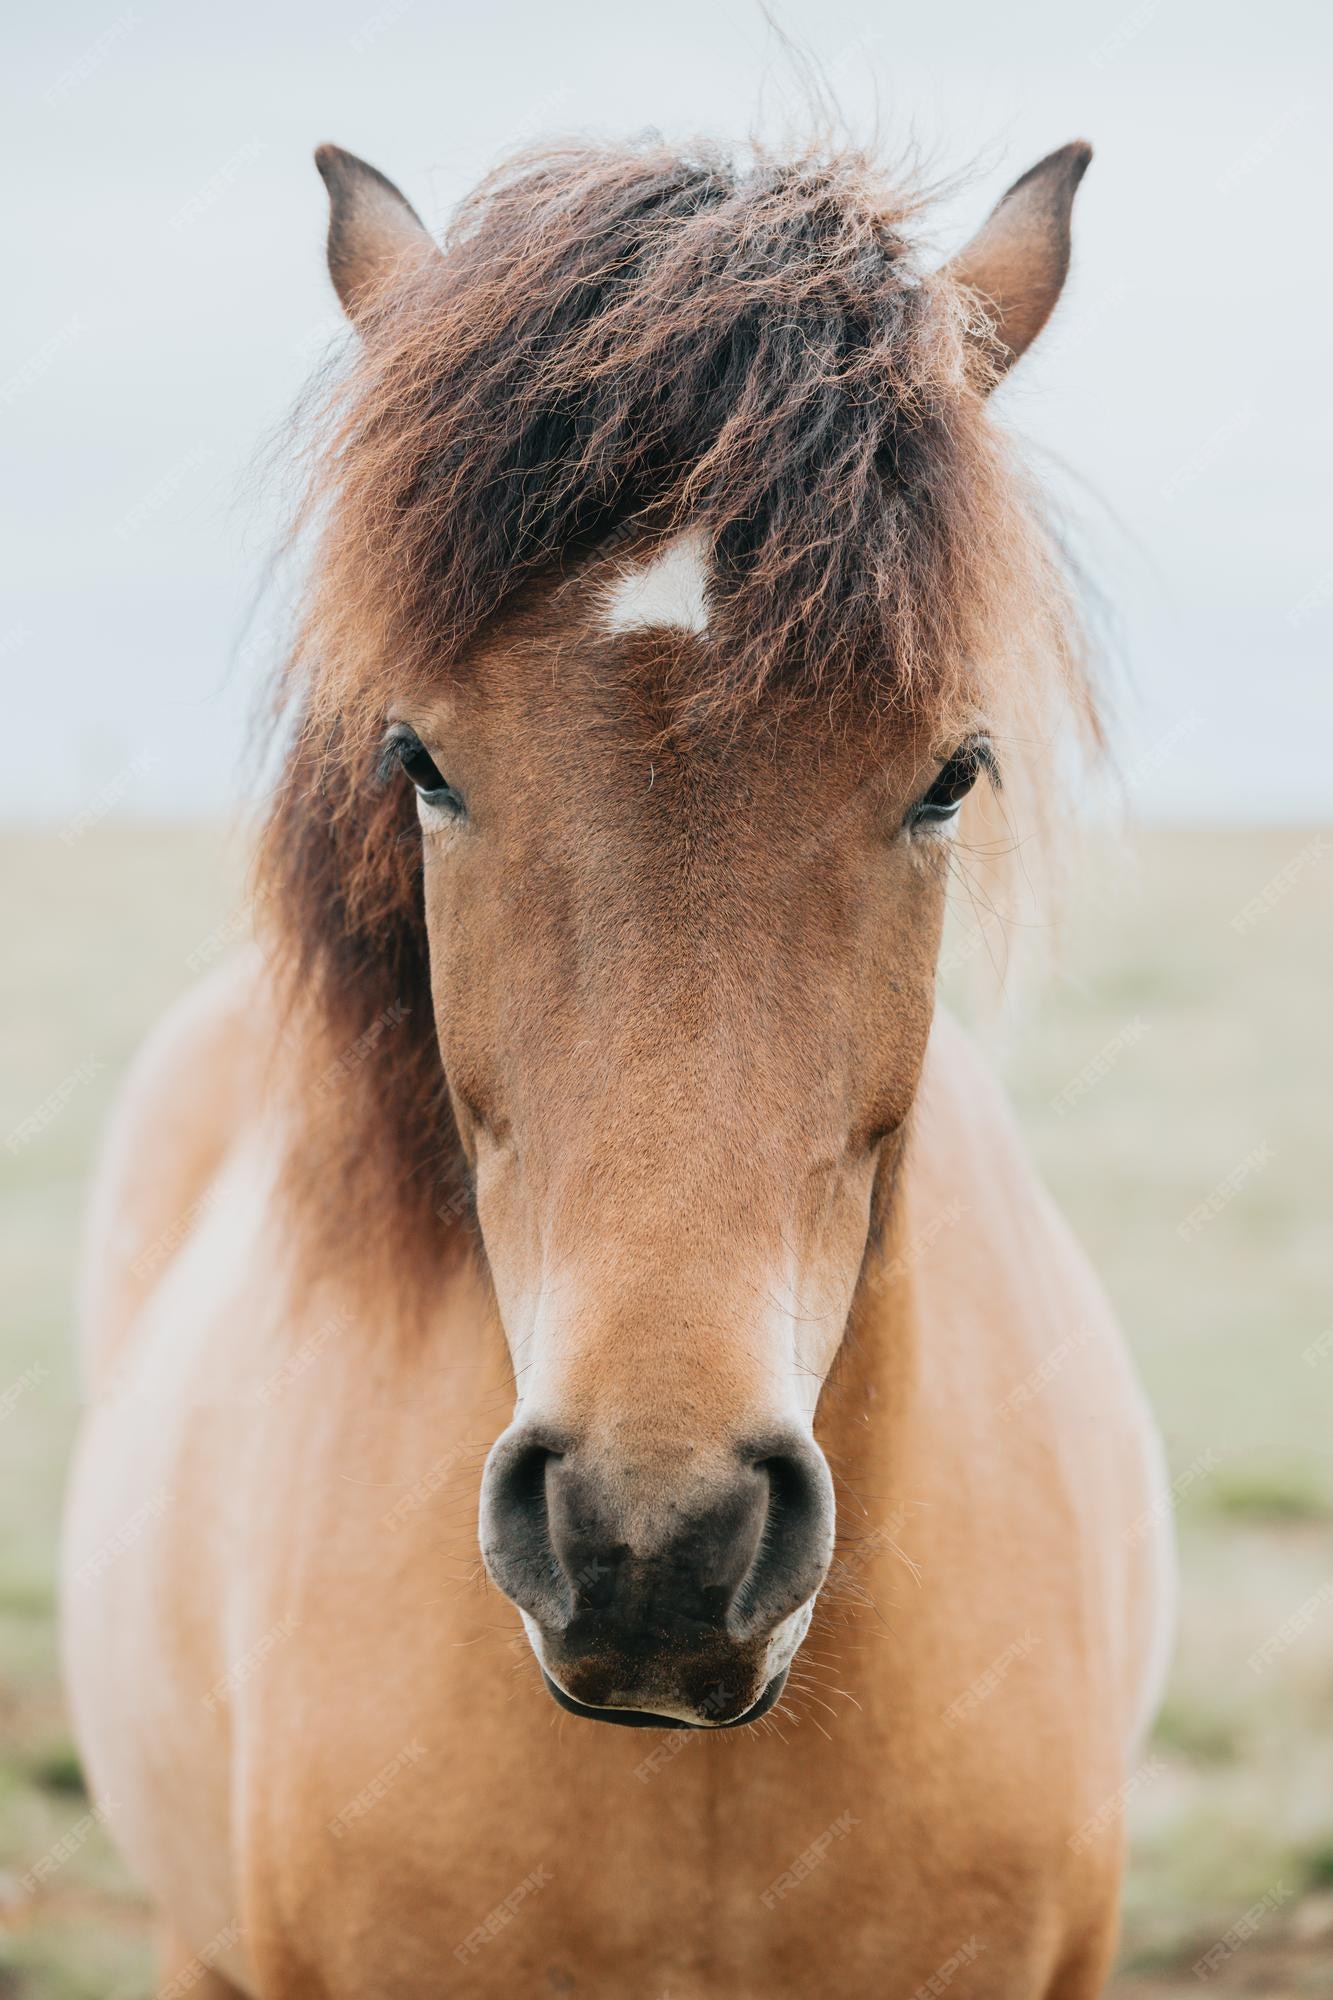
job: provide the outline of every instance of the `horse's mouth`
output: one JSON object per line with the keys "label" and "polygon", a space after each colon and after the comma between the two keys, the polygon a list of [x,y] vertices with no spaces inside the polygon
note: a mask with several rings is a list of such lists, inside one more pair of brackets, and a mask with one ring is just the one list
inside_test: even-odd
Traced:
{"label": "horse's mouth", "polygon": [[756,1701],[741,1714],[724,1722],[694,1721],[680,1717],[632,1708],[595,1706],[581,1702],[562,1689],[542,1666],[542,1676],[549,1692],[560,1707],[573,1715],[598,1722],[637,1728],[716,1730],[734,1729],[757,1721],[774,1707],[783,1694],[790,1667],[784,1667],[768,1684]]}

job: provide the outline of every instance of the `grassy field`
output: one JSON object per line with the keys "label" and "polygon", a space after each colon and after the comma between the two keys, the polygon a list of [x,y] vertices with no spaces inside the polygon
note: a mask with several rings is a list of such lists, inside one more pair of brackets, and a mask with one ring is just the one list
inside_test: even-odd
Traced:
{"label": "grassy field", "polygon": [[[1305,832],[1158,832],[1086,882],[1057,983],[1039,993],[998,1049],[1043,1168],[1105,1278],[1128,1327],[1166,1436],[1177,1493],[1184,1577],[1180,1645],[1160,1726],[1129,1791],[1133,1844],[1117,2000],[1168,2000],[1200,1990],[1196,1963],[1219,1946],[1212,1990],[1284,2000],[1333,1992],[1333,1290],[1330,1286],[1329,992],[1333,990],[1333,860]],[[53,1567],[63,1470],[77,1411],[70,1357],[70,1282],[79,1211],[91,1151],[118,1077],[147,1023],[187,983],[237,905],[237,858],[209,833],[96,828],[0,841],[9,895],[0,1089],[4,1194],[0,1226],[0,2000],[144,2000],[153,1987],[145,1911],[89,1811],[62,1708],[55,1661]],[[63,1856],[36,1893],[23,1880],[36,1860]]]}

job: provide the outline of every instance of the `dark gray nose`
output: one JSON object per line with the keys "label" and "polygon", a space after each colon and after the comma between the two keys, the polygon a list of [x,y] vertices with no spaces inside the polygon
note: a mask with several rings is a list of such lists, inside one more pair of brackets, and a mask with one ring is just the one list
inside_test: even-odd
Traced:
{"label": "dark gray nose", "polygon": [[688,1460],[677,1481],[655,1475],[648,1500],[634,1477],[611,1474],[584,1447],[538,1428],[519,1424],[498,1442],[487,1465],[482,1491],[482,1548],[489,1571],[501,1589],[569,1653],[614,1649],[621,1657],[696,1650],[721,1637],[740,1642],[762,1639],[818,1590],[831,1555],[834,1511],[831,1481],[824,1458],[810,1440],[790,1435],[737,1451],[730,1463],[701,1475]]}

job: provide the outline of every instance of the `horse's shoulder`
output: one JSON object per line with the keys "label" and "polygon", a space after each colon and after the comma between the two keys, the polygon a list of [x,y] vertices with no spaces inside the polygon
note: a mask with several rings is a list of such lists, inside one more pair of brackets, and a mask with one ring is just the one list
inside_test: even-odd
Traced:
{"label": "horse's shoulder", "polygon": [[[918,1308],[931,1328],[929,1359],[944,1386],[952,1433],[1002,1468],[993,1506],[1022,1495],[1019,1465],[1042,1506],[1083,1524],[1084,1547],[1094,1549],[1108,1617],[1102,1655],[1115,1663],[1124,1743],[1137,1744],[1159,1697],[1174,1625],[1171,1499],[1161,1446],[1123,1335],[1087,1258],[1033,1165],[1015,1114],[982,1051],[954,1020],[942,1014],[935,1023],[918,1103],[911,1180],[914,1210],[906,1244]],[[1020,1540],[1039,1532],[1030,1522]]]}
{"label": "horse's shoulder", "polygon": [[240,1131],[253,1120],[262,1105],[265,1069],[273,1043],[274,1009],[267,977],[257,949],[248,948],[198,981],[163,1014],[138,1050],[120,1087],[92,1183],[80,1275],[80,1320],[85,1367],[95,1383],[117,1361],[126,1332],[174,1253],[190,1234],[192,1220]]}

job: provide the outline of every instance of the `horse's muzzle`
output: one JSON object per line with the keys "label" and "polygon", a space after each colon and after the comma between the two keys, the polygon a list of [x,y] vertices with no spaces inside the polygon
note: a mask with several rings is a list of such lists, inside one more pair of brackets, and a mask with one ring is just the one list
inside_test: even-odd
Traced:
{"label": "horse's muzzle", "polygon": [[480,1541],[495,1583],[521,1608],[550,1689],[566,1708],[608,1720],[717,1728],[755,1719],[776,1701],[832,1552],[834,1508],[828,1467],[812,1440],[791,1433],[736,1452],[703,1471],[685,1454],[674,1468],[661,1458],[648,1467],[608,1468],[604,1455],[545,1428],[518,1424],[493,1449],[483,1480]]}
{"label": "horse's muzzle", "polygon": [[575,1700],[542,1668],[542,1676],[548,1691],[562,1709],[586,1719],[622,1726],[658,1728],[727,1729],[748,1725],[759,1720],[777,1704],[785,1688],[790,1667],[784,1666],[769,1682],[757,1700],[729,1720],[696,1719],[689,1720],[652,1710],[594,1706]]}

